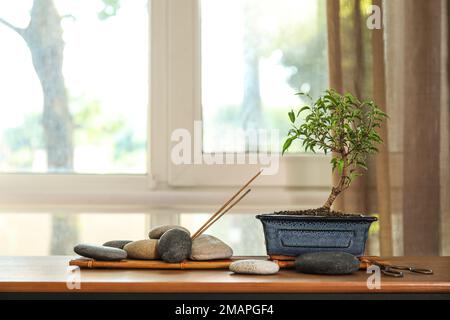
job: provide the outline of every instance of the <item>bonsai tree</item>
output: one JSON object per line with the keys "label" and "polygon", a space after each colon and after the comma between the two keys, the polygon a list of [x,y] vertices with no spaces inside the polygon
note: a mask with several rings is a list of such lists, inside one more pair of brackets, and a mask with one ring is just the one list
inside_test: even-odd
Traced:
{"label": "bonsai tree", "polygon": [[[331,163],[333,172],[337,170],[339,175],[339,182],[333,186],[330,195],[321,209],[329,213],[332,205],[337,197],[350,186],[353,181],[367,169],[368,155],[378,153],[377,145],[383,142],[377,132],[386,116],[373,101],[367,100],[361,101],[351,94],[342,95],[333,90],[327,90],[324,95],[314,102],[310,95],[298,93],[309,98],[312,104],[302,107],[298,112],[290,111],[289,116],[292,127],[283,148],[283,154],[289,149],[295,140],[300,139],[305,150],[315,153],[321,151],[327,154],[332,153]],[[298,120],[304,120],[297,126]]]}

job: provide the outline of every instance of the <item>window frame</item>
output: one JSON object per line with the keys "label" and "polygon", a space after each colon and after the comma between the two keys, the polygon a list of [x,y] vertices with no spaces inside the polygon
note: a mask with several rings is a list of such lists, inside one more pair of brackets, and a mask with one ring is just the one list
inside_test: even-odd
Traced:
{"label": "window frame", "polygon": [[[181,127],[192,131],[194,121],[201,119],[200,24],[199,0],[149,0],[149,37],[150,49],[149,60],[148,147],[147,174],[128,175],[112,174],[24,174],[4,173],[0,174],[0,197],[1,211],[13,210],[26,207],[36,208],[52,206],[66,207],[93,206],[100,208],[122,208],[133,211],[154,208],[181,208],[185,210],[211,210],[224,201],[236,187],[257,171],[259,167],[252,165],[238,165],[230,166],[186,165],[176,166],[170,160],[170,151],[173,144],[170,140],[171,131]],[[328,157],[317,155],[288,155],[281,162],[278,176],[265,176],[256,183],[255,190],[242,207],[244,211],[257,209],[270,211],[282,205],[284,209],[304,207],[305,208],[320,204],[325,199],[331,185],[331,173]]]}
{"label": "window frame", "polygon": [[[154,55],[152,62],[159,68],[153,70],[152,77],[158,85],[166,84],[166,88],[154,87],[154,98],[160,101],[164,99],[155,95],[167,94],[167,112],[155,115],[161,123],[166,122],[169,133],[180,128],[186,129],[194,135],[194,121],[201,121],[201,35],[200,0],[186,0],[181,2],[174,0],[153,0],[154,5],[165,6],[166,20],[162,23],[154,24],[154,36],[158,34],[167,41],[162,48],[153,51]],[[298,154],[280,158],[280,169],[278,174],[274,176],[266,176],[258,181],[255,185],[277,187],[326,188],[331,184],[330,157],[324,155]],[[250,176],[261,167],[257,165],[208,165],[204,164],[176,165],[172,163],[168,157],[166,161],[167,167],[161,168],[167,171],[166,181],[170,186],[181,187],[204,186],[235,186],[241,184],[243,177]],[[175,145],[167,138],[166,145]],[[164,70],[160,70],[161,66],[166,66]]]}

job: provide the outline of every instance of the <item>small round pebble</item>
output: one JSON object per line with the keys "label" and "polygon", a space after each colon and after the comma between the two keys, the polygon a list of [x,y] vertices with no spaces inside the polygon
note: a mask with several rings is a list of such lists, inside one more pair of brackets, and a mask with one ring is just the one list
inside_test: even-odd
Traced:
{"label": "small round pebble", "polygon": [[121,249],[123,249],[127,244],[133,242],[130,240],[112,240],[114,241],[109,241],[104,243],[103,246],[116,248]]}
{"label": "small round pebble", "polygon": [[157,250],[157,246],[158,240],[140,240],[129,243],[125,245],[124,249],[127,253],[129,259],[148,260],[155,260],[159,258],[159,255]]}
{"label": "small round pebble", "polygon": [[240,274],[266,275],[272,275],[278,273],[279,269],[279,265],[275,262],[262,260],[239,260],[241,261],[236,261],[231,264],[229,268],[232,272]]}
{"label": "small round pebble", "polygon": [[358,258],[350,254],[342,252],[319,252],[317,253],[310,253],[304,254],[296,258],[295,263],[295,267],[298,272],[308,274],[331,275],[345,275],[354,273],[358,271],[360,266],[360,262]]}
{"label": "small round pebble", "polygon": [[162,225],[164,226],[159,226],[152,229],[149,233],[149,238],[152,239],[160,239],[163,234],[168,231],[172,229],[178,229],[188,233],[189,236],[190,234],[189,230],[181,226],[175,225]]}
{"label": "small round pebble", "polygon": [[165,262],[176,263],[181,262],[185,260],[190,256],[191,252],[192,241],[190,237],[189,233],[179,229],[171,229],[163,234],[161,238],[159,239],[157,249],[160,256]]}
{"label": "small round pebble", "polygon": [[119,261],[127,258],[127,254],[124,250],[116,248],[101,246],[85,244],[79,244],[74,247],[74,252],[81,256],[101,261]]}

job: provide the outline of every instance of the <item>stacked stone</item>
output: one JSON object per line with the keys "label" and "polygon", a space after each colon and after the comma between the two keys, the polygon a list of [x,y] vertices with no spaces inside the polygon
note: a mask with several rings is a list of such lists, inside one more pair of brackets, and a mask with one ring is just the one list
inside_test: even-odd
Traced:
{"label": "stacked stone", "polygon": [[181,226],[171,225],[164,225],[152,229],[149,233],[149,239],[135,241],[125,240],[120,240],[108,241],[101,246],[85,244],[80,244],[74,247],[74,251],[81,256],[101,261],[120,261],[125,259],[148,260],[161,260],[171,263],[178,263],[188,259],[198,261],[205,261],[227,259],[231,258],[233,254],[232,248],[216,237],[209,235],[202,235],[194,240],[192,240],[189,230]]}

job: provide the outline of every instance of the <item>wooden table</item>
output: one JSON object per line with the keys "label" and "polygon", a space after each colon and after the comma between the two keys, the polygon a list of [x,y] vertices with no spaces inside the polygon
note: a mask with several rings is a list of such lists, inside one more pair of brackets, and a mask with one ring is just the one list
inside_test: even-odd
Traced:
{"label": "wooden table", "polygon": [[[381,289],[370,290],[367,286],[367,280],[370,275],[363,271],[347,276],[323,276],[299,274],[291,270],[284,270],[273,276],[259,276],[237,275],[225,270],[207,270],[189,271],[167,270],[117,270],[87,269],[71,272],[74,267],[68,267],[68,261],[74,257],[62,256],[51,256],[49,257],[0,257],[0,296],[7,297],[25,295],[55,295],[100,294],[104,295],[121,293],[130,295],[185,294],[211,294],[254,294],[269,294],[273,297],[282,294],[298,295],[325,294],[333,295],[356,294],[378,295],[383,294],[416,294],[437,295],[448,298],[450,294],[450,257],[416,258],[388,258],[393,263],[434,269],[434,275],[428,276],[407,273],[403,279],[381,276]],[[79,287],[72,281],[79,276]]]}

